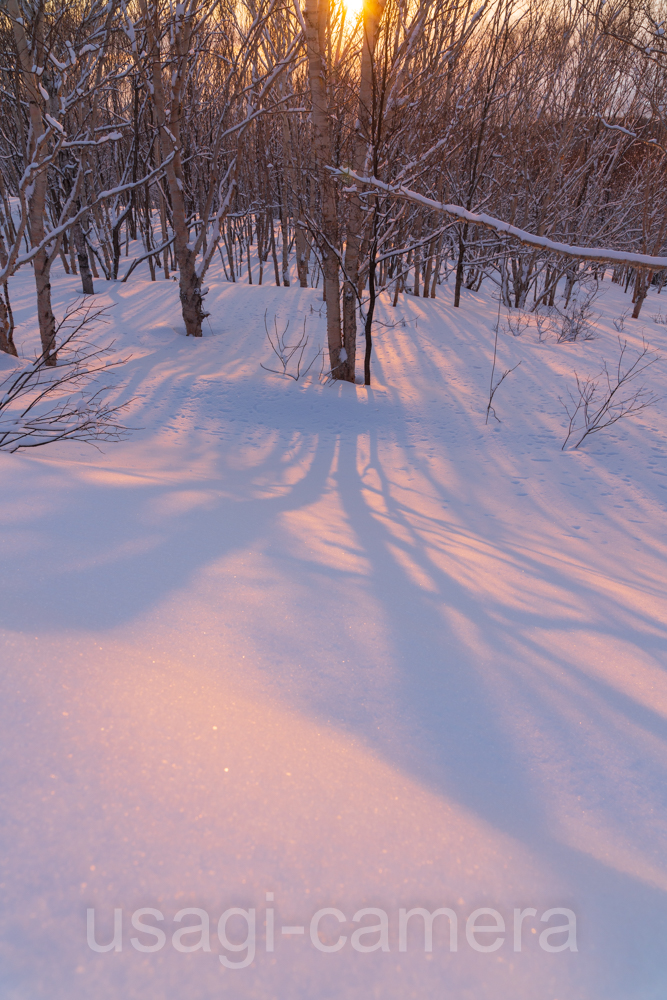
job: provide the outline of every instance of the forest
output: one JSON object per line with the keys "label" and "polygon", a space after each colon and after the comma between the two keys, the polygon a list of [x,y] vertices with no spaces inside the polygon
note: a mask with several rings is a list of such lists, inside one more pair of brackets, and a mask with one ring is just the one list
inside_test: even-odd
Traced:
{"label": "forest", "polygon": [[636,319],[651,283],[665,281],[667,126],[667,48],[664,4],[597,0],[592,5],[534,0],[370,0],[359,7],[321,0],[300,4],[281,0],[212,0],[60,3],[3,0],[1,88],[0,349],[15,352],[8,280],[21,266],[33,268],[42,351],[56,357],[56,324],[50,293],[52,264],[59,257],[66,273],[80,274],[84,295],[96,280],[127,282],[139,262],[147,261],[152,279],[177,277],[186,334],[201,337],[208,268],[218,255],[229,281],[289,283],[288,258],[295,251],[300,285],[321,287],[326,303],[329,377],[353,382],[361,367],[369,384],[374,304],[383,291],[434,297],[444,274],[454,272],[456,307],[462,290],[493,284],[507,307],[554,306],[555,289],[564,278],[566,304],[575,286],[611,262],[614,280],[630,291]]}

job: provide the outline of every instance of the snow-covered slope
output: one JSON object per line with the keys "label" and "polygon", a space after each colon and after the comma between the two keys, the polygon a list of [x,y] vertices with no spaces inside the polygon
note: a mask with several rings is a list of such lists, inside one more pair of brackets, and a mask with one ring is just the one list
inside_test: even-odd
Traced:
{"label": "snow-covered slope", "polygon": [[[0,457],[2,484],[2,929],[0,992],[6,1000],[213,1000],[408,1000],[658,1000],[667,994],[665,891],[667,656],[665,609],[667,465],[665,402],[592,438],[578,451],[562,451],[567,387],[618,358],[617,319],[629,304],[618,287],[603,283],[596,339],[567,346],[534,330],[499,337],[499,371],[522,362],[495,394],[498,421],[485,422],[497,306],[486,286],[455,311],[447,285],[434,301],[406,297],[380,306],[372,388],[280,379],[259,367],[272,361],[263,321],[308,332],[313,352],[325,335],[321,291],[210,282],[210,323],[201,342],[182,336],[176,283],[143,281],[137,272],[125,286],[97,282],[99,301],[113,304],[111,325],[96,335],[132,357],[120,374],[132,437],[99,453],[77,444]],[[225,969],[218,956],[242,962],[248,951],[226,952],[216,937],[216,921],[228,907],[256,908],[257,956],[244,969]],[[397,941],[400,907],[451,908],[459,916],[458,951],[451,951],[446,917],[437,918],[431,954],[414,917],[405,953]],[[179,953],[172,944],[176,911],[196,907],[211,919],[211,952]],[[355,913],[366,906],[388,913],[390,950],[361,953],[352,946]],[[576,915],[578,951],[546,952],[539,942],[551,908],[568,908]],[[652,291],[639,321],[626,320],[623,338],[666,350],[667,327],[652,320],[664,298]],[[19,342],[29,354],[36,342],[29,273],[11,287]],[[146,906],[160,911],[168,941],[158,952],[137,952],[130,938],[150,946],[156,939],[131,927],[132,913]],[[95,908],[97,942],[111,942],[114,907],[123,910],[122,952],[94,953],[86,943],[86,909]],[[466,936],[465,922],[478,907],[499,911],[507,931]],[[342,911],[322,917],[320,941],[348,938],[337,952],[322,953],[310,939],[310,919],[322,907]],[[54,288],[59,311],[77,295],[78,279],[58,275]],[[513,949],[514,909],[535,908],[524,918],[520,952]],[[275,951],[266,952],[266,907],[275,910]],[[654,365],[644,380],[660,393],[667,361]],[[242,942],[245,922],[236,916],[229,938]],[[496,951],[475,950],[503,937]]]}

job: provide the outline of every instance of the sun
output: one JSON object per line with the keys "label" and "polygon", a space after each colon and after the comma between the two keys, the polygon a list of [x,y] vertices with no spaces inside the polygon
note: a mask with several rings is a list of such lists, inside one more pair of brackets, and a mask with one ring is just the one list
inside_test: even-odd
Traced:
{"label": "sun", "polygon": [[363,8],[364,0],[343,0],[344,6],[348,17],[355,20],[362,14]]}

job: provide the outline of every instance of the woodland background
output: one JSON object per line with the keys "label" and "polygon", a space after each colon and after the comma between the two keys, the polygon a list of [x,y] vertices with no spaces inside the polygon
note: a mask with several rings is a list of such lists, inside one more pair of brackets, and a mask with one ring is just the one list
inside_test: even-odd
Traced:
{"label": "woodland background", "polygon": [[[59,256],[67,273],[81,273],[82,293],[92,293],[95,280],[129,282],[137,263],[147,259],[153,280],[177,278],[186,334],[201,337],[208,267],[219,254],[229,281],[289,283],[289,253],[295,248],[300,285],[320,285],[326,300],[329,377],[354,381],[359,368],[358,337],[364,335],[364,378],[368,384],[374,303],[380,291],[434,297],[445,273],[455,271],[455,305],[461,307],[461,289],[494,283],[505,306],[536,310],[553,307],[559,280],[566,306],[576,284],[614,263],[613,280],[624,283],[638,316],[651,281],[663,286],[667,229],[667,52],[664,4],[652,0],[570,3],[536,0],[367,0],[361,11],[334,0],[308,0],[303,8],[289,0],[104,0],[63,4],[38,0],[4,0],[0,8],[0,196],[0,349],[15,354],[8,280],[19,267],[33,267],[44,364],[56,364],[58,323],[51,302],[51,266]],[[501,230],[504,224],[544,241],[533,247]],[[570,254],[551,249],[550,242],[575,246]],[[587,261],[586,248],[603,248]],[[258,254],[253,274],[250,247]]]}

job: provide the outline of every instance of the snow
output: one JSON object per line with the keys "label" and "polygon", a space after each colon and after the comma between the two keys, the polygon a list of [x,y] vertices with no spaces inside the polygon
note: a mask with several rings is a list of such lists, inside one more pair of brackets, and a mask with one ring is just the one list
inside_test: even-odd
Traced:
{"label": "snow", "polygon": [[45,112],[44,116],[47,122],[60,133],[64,135],[64,130],[61,124],[49,114]]}
{"label": "snow", "polygon": [[374,177],[362,176],[349,169],[340,170],[330,167],[332,173],[346,180],[352,180],[389,193],[395,197],[402,198],[424,206],[437,212],[514,237],[522,243],[540,250],[548,250],[577,259],[630,265],[637,265],[658,270],[667,267],[667,257],[662,257],[603,248],[573,245],[555,241],[543,236],[539,236],[482,212],[474,213],[456,204],[446,204],[426,197],[401,184],[389,185]]}
{"label": "snow", "polygon": [[[100,453],[77,444],[0,457],[2,538],[2,933],[1,994],[9,1000],[173,999],[400,1000],[446,995],[454,1000],[657,1000],[666,994],[665,580],[667,479],[664,403],[593,437],[580,450],[560,452],[567,419],[558,397],[619,353],[614,324],[630,303],[618,287],[603,282],[596,340],[568,345],[539,341],[533,324],[519,337],[499,335],[499,373],[521,361],[493,399],[501,423],[485,421],[497,306],[486,284],[454,310],[452,288],[443,284],[435,301],[402,296],[396,309],[379,300],[372,387],[279,379],[260,368],[271,356],[263,319],[310,334],[309,351],[326,341],[321,290],[227,283],[213,264],[203,340],[185,338],[175,281],[150,283],[143,263],[127,284],[96,282],[96,304],[112,304],[111,323],[94,334],[129,359],[116,395],[127,400],[131,438]],[[216,921],[230,907],[257,909],[257,955],[246,969],[223,968]],[[416,920],[406,953],[398,950],[398,908],[451,907],[459,916],[458,952],[450,952],[448,920],[436,920],[433,952],[425,955]],[[388,912],[390,951],[361,954],[351,948],[352,918],[364,906]],[[171,942],[178,910],[204,909],[211,919],[211,952],[178,953]],[[29,356],[37,344],[30,272],[25,268],[10,284],[19,349]],[[538,944],[544,911],[568,908],[576,914],[578,952],[547,953]],[[465,920],[483,906],[499,911],[507,928],[498,951],[480,954],[466,941]],[[622,337],[666,351],[667,326],[653,321],[662,301],[652,289],[638,321],[626,319]],[[132,912],[147,906],[163,913],[167,945],[153,954],[133,949]],[[123,952],[95,953],[86,945],[86,910],[95,907],[97,942],[112,942],[114,908],[122,908]],[[325,954],[312,945],[308,922],[323,907],[340,909],[347,923],[324,917],[321,940],[348,937],[340,952]],[[56,273],[53,283],[57,315],[76,297],[80,279]],[[513,909],[536,909],[524,918],[522,952],[512,950]],[[265,951],[266,906],[275,908],[275,952]],[[237,915],[227,926],[231,941],[243,941],[244,921]],[[665,362],[646,372],[647,384],[660,389]],[[304,935],[281,935],[279,927],[305,926]]]}

